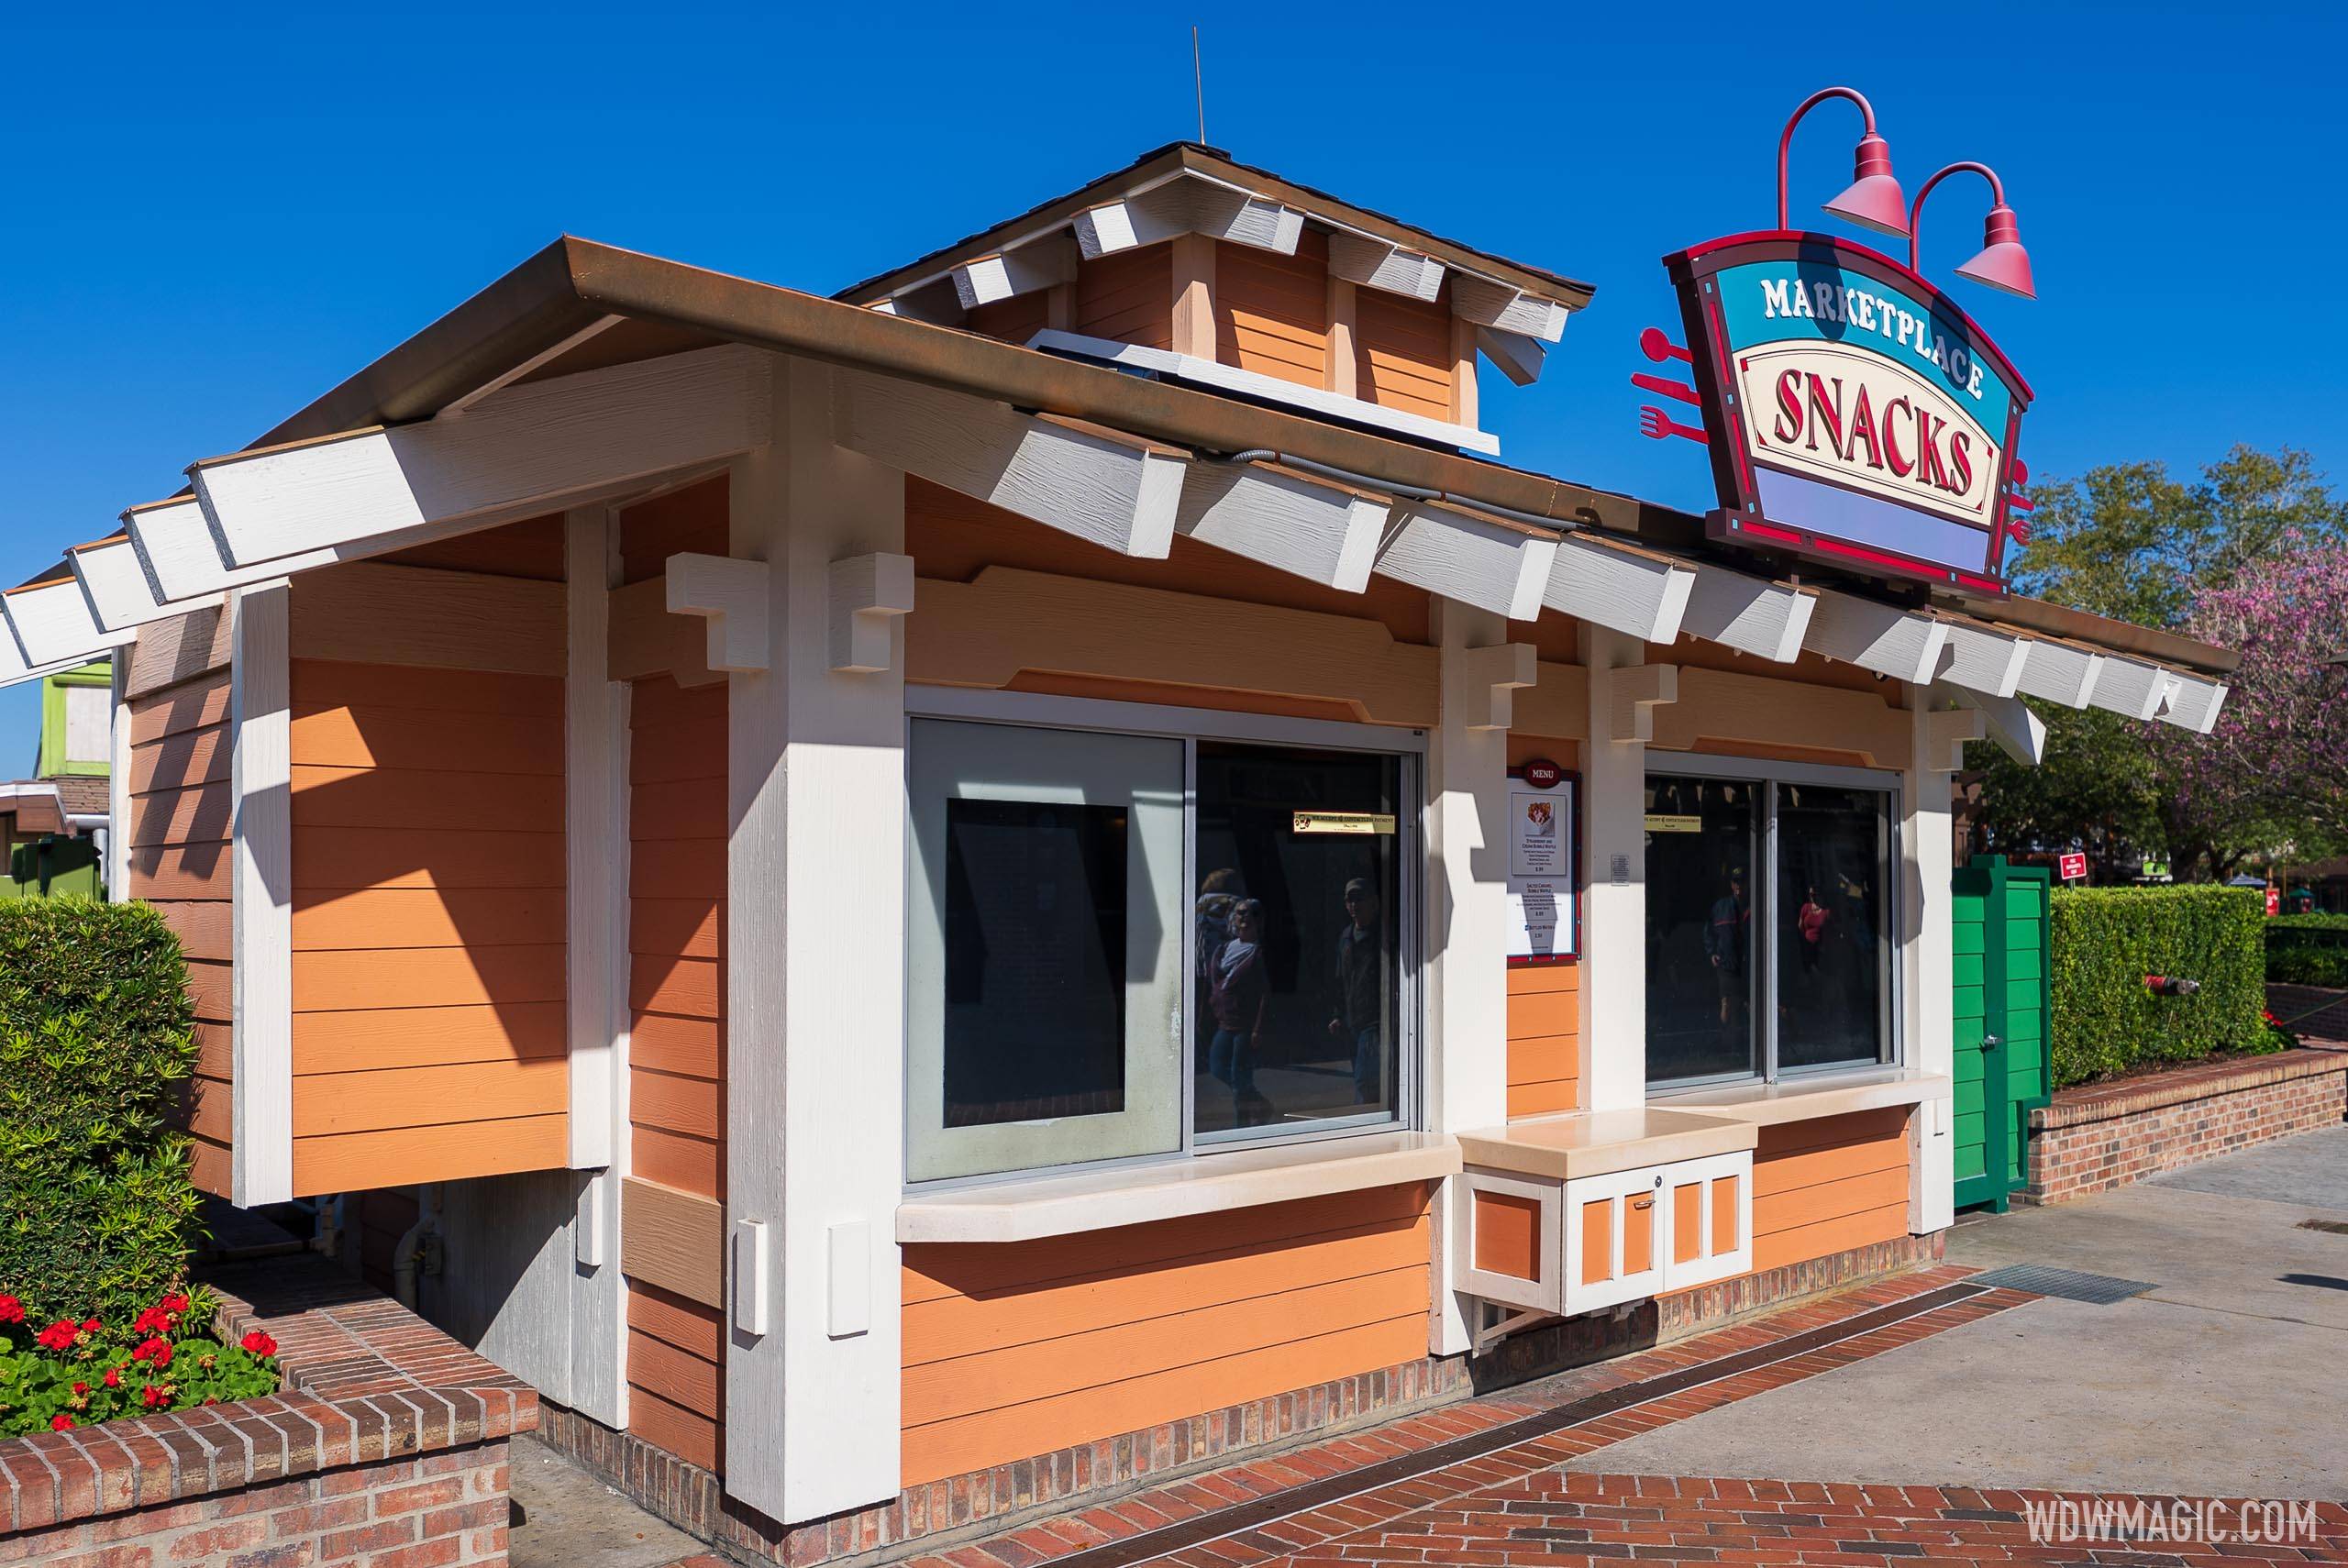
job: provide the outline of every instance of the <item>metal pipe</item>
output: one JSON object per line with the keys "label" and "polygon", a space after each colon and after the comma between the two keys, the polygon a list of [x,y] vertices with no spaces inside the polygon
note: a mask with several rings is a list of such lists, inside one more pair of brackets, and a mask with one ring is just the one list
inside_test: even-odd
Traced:
{"label": "metal pipe", "polygon": [[419,1218],[399,1239],[394,1249],[393,1269],[395,1298],[411,1311],[417,1309],[416,1279],[427,1236],[437,1234],[441,1195],[440,1183],[422,1185],[418,1190]]}

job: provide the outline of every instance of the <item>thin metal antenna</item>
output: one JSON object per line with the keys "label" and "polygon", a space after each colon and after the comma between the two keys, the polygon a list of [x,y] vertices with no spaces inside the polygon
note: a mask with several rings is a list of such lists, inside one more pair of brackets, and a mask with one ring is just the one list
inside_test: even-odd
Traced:
{"label": "thin metal antenna", "polygon": [[1207,144],[1206,124],[1204,116],[1202,67],[1201,58],[1199,27],[1194,24],[1191,29],[1193,48],[1194,83],[1197,103],[1199,143]]}

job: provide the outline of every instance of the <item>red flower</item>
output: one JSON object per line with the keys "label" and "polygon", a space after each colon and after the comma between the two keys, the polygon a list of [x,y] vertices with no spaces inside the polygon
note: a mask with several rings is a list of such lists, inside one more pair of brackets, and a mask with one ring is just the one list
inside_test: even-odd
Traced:
{"label": "red flower", "polygon": [[159,1306],[142,1311],[134,1323],[134,1331],[141,1334],[153,1335],[170,1332],[173,1325],[173,1315]]}
{"label": "red flower", "polygon": [[174,1315],[183,1314],[188,1310],[190,1303],[189,1297],[183,1294],[175,1293],[163,1297],[158,1305],[161,1309]]}
{"label": "red flower", "polygon": [[61,1413],[53,1417],[50,1426],[52,1430],[61,1431],[72,1429],[76,1425],[72,1417]]}
{"label": "red flower", "polygon": [[70,1320],[60,1320],[42,1331],[37,1337],[38,1342],[45,1348],[60,1352],[72,1348],[80,1331],[79,1326]]}
{"label": "red flower", "polygon": [[120,1386],[120,1369],[109,1369],[105,1373],[102,1380],[105,1386],[111,1388]]}
{"label": "red flower", "polygon": [[81,1330],[93,1335],[98,1334],[102,1330],[102,1325],[100,1320],[94,1316],[81,1323]]}
{"label": "red flower", "polygon": [[143,1391],[143,1403],[150,1408],[161,1407],[168,1402],[168,1397],[161,1386],[150,1385]]}
{"label": "red flower", "polygon": [[79,1397],[86,1397],[90,1392],[90,1387],[88,1384],[77,1381],[72,1386],[74,1394]]}
{"label": "red flower", "polygon": [[241,1348],[257,1356],[267,1357],[277,1355],[279,1347],[276,1341],[265,1332],[256,1330],[247,1334],[240,1342]]}
{"label": "red flower", "polygon": [[172,1347],[167,1342],[158,1338],[150,1338],[134,1350],[131,1359],[149,1361],[159,1370],[169,1365],[173,1354]]}
{"label": "red flower", "polygon": [[0,1292],[0,1325],[15,1325],[26,1322],[26,1313],[20,1300],[12,1295]]}

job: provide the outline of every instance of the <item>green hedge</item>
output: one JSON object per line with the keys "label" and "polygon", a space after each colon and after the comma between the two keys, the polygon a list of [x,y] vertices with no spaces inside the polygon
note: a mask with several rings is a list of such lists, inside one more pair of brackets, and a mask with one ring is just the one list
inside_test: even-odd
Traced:
{"label": "green hedge", "polygon": [[[2266,1047],[2261,1018],[2264,1010],[2263,897],[2257,890],[2207,886],[2056,889],[2052,903],[2051,1035],[2055,1084],[2064,1088],[2143,1064],[2191,1059],[2227,1050],[2255,1051]],[[2193,978],[2201,986],[2192,997],[2155,997],[2143,982],[2151,974]]]}
{"label": "green hedge", "polygon": [[183,1273],[199,1200],[189,1176],[186,1139],[168,1128],[196,1055],[185,964],[175,934],[148,906],[63,898],[0,902],[0,1291],[19,1297],[32,1321],[69,1316],[127,1320],[153,1301]]}

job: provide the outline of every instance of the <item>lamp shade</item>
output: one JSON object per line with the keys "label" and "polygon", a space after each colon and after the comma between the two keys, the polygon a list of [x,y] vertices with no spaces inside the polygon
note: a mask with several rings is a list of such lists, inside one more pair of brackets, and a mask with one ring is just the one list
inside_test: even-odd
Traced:
{"label": "lamp shade", "polygon": [[1825,204],[1825,210],[1868,228],[1892,236],[1906,236],[1910,231],[1907,201],[1892,170],[1886,140],[1871,130],[1863,137],[1856,149],[1854,183]]}
{"label": "lamp shade", "polygon": [[1985,248],[1956,270],[1959,276],[2025,298],[2036,298],[2029,254],[2020,241],[2015,211],[2001,202],[1992,206],[1985,223]]}

